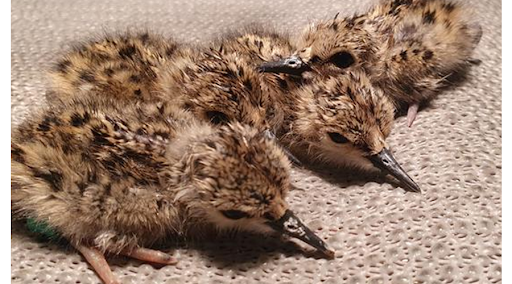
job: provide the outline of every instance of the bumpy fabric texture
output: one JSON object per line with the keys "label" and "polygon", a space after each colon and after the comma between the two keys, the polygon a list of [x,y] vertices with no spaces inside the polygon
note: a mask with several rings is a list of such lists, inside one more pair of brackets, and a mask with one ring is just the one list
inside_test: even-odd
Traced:
{"label": "bumpy fabric texture", "polygon": [[[333,261],[305,255],[289,243],[248,236],[169,248],[179,260],[178,265],[161,268],[119,257],[109,259],[114,273],[122,283],[296,283],[501,283],[501,0],[463,1],[475,8],[484,33],[474,56],[483,62],[471,70],[467,80],[460,85],[444,92],[420,113],[412,129],[406,128],[405,117],[397,119],[389,142],[397,158],[423,189],[423,194],[408,193],[377,178],[322,171],[294,170],[293,177],[295,189],[290,193],[289,202],[299,216],[338,252]],[[129,28],[149,28],[186,42],[205,43],[226,31],[251,22],[269,23],[281,30],[297,33],[309,22],[332,17],[339,11],[341,16],[351,14],[371,5],[374,1],[338,0],[295,1],[281,0],[241,1],[117,0],[113,1],[17,0],[12,2],[12,92],[11,96],[12,126],[19,124],[31,111],[44,105],[47,85],[44,70],[73,43],[110,31],[125,30]],[[11,268],[12,283],[100,283],[99,279],[77,252],[65,246],[42,242],[15,223],[13,227]]]}

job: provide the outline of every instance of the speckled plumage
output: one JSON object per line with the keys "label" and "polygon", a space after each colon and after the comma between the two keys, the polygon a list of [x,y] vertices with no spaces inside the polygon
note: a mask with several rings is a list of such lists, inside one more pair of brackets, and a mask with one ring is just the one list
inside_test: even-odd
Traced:
{"label": "speckled plumage", "polygon": [[[87,99],[72,101],[62,106],[54,106],[23,123],[13,134],[11,147],[12,157],[12,196],[14,210],[22,215],[40,218],[47,220],[73,242],[92,241],[90,233],[76,228],[98,217],[98,230],[107,228],[109,223],[133,233],[145,231],[135,223],[124,228],[118,218],[110,217],[125,214],[142,214],[140,220],[158,215],[163,219],[157,223],[174,225],[164,226],[145,220],[138,225],[152,227],[151,237],[161,237],[173,230],[180,231],[175,215],[181,208],[177,206],[170,211],[167,207],[179,202],[184,195],[176,200],[176,195],[190,187],[222,192],[229,189],[235,199],[220,206],[248,207],[243,209],[254,209],[250,216],[260,217],[265,213],[261,208],[251,208],[252,197],[236,198],[237,194],[244,194],[245,190],[258,193],[272,204],[275,197],[281,207],[288,184],[288,161],[279,148],[271,139],[253,129],[234,124],[215,129],[197,120],[190,114],[167,104],[156,104],[120,105],[111,100],[94,100]],[[53,208],[41,209],[39,202],[47,202]],[[150,199],[146,205],[139,197],[147,195]],[[51,215],[66,212],[71,216]],[[118,246],[101,247],[104,251]],[[127,212],[113,212],[122,208]],[[70,216],[76,222],[69,224]],[[189,189],[191,195],[198,194]],[[284,212],[277,210],[276,216]],[[80,223],[81,218],[88,220]]]}
{"label": "speckled plumage", "polygon": [[168,103],[121,102],[103,95],[90,94],[82,98],[76,97],[51,106],[26,120],[12,133],[11,152],[11,203],[15,218],[30,218],[48,225],[73,244],[92,264],[106,283],[114,282],[110,271],[97,262],[105,252],[126,254],[136,258],[170,264],[176,261],[169,255],[145,249],[174,235],[194,236],[195,228],[210,227],[220,230],[231,229],[270,233],[275,231],[265,223],[280,220],[289,209],[285,199],[289,187],[289,162],[280,147],[266,133],[235,122],[216,128],[195,118],[193,114]]}
{"label": "speckled plumage", "polygon": [[285,123],[287,130],[282,139],[285,145],[289,145],[294,153],[300,154],[318,162],[327,162],[332,165],[354,166],[370,170],[373,166],[368,159],[371,155],[375,155],[388,146],[385,140],[390,133],[394,118],[394,109],[392,105],[380,89],[373,87],[369,79],[364,72],[346,71],[342,75],[338,74],[334,75],[324,74],[316,76],[301,88],[294,92],[297,102],[294,106],[293,112],[295,116]]}
{"label": "speckled plumage", "polygon": [[65,100],[86,95],[91,91],[106,93],[117,99],[131,99],[143,101],[151,101],[156,99],[158,87],[156,83],[161,71],[167,62],[171,61],[179,45],[171,39],[165,38],[158,34],[145,31],[143,32],[128,32],[113,34],[109,34],[84,42],[75,44],[74,48],[65,54],[54,64],[49,73],[51,80],[51,90],[47,96],[50,101],[56,100]]}
{"label": "speckled plumage", "polygon": [[[189,110],[201,118],[219,124],[231,121],[239,121],[262,129],[269,128],[266,118],[282,119],[282,114],[276,114],[277,110],[273,110],[272,98],[260,88],[261,77],[278,77],[282,75],[269,76],[258,73],[254,67],[253,56],[243,56],[250,53],[249,49],[256,48],[255,42],[263,42],[255,38],[244,42],[248,44],[246,52],[235,52],[235,45],[239,43],[238,38],[232,37],[233,45],[227,39],[223,44],[209,48],[194,47],[178,44],[157,34],[147,32],[141,33],[130,33],[107,35],[101,39],[88,42],[78,46],[74,50],[67,54],[52,68],[51,75],[52,89],[60,92],[49,92],[53,96],[66,97],[80,96],[81,92],[93,89],[106,91],[109,95],[118,98],[140,100],[144,101],[161,100],[174,103],[185,109]],[[286,54],[281,54],[281,49],[276,56],[286,57],[290,54],[291,49],[284,41],[281,45],[290,51]],[[268,54],[276,53],[269,47]]]}
{"label": "speckled plumage", "polygon": [[[163,62],[155,72],[158,76],[152,78],[151,84],[156,91],[150,93],[152,99],[166,101],[194,113],[196,117],[217,125],[233,121],[240,121],[262,130],[270,129],[286,147],[290,148],[293,154],[318,162],[328,162],[332,166],[353,166],[366,169],[373,168],[368,158],[376,153],[385,146],[385,142],[375,143],[386,138],[389,133],[390,124],[394,114],[387,108],[376,108],[372,98],[364,94],[378,92],[361,72],[347,73],[345,77],[324,67],[320,73],[315,69],[308,73],[321,75],[317,76],[292,76],[276,73],[258,72],[261,64],[285,58],[293,53],[294,47],[287,36],[276,33],[268,29],[252,26],[229,34],[212,43],[211,47],[192,47],[182,45],[173,52],[172,58]],[[331,135],[350,136],[354,141],[333,142]],[[122,44],[108,45],[114,49],[108,53],[117,55]],[[386,121],[386,130],[380,130],[381,125],[373,117],[378,117],[380,121]],[[135,64],[143,64],[136,70],[144,68],[146,60],[135,60]],[[339,97],[348,95],[356,100],[339,100]],[[131,95],[131,89],[126,89],[127,97],[138,99]],[[102,62],[102,60],[83,58],[89,62]],[[66,70],[61,70],[63,79],[67,77]],[[95,53],[86,53],[85,57],[94,57]],[[304,94],[313,90],[314,97]],[[337,119],[324,120],[328,115]],[[122,56],[118,55],[120,62],[126,61]],[[91,74],[100,68],[90,68]],[[152,34],[150,38],[164,39]],[[92,50],[87,45],[81,49]],[[373,118],[366,121],[360,117]],[[315,125],[318,127],[307,127],[303,125]],[[328,82],[322,82],[323,78],[328,78]],[[157,48],[146,48],[146,50],[156,50]],[[383,99],[382,103],[391,103]],[[342,111],[349,108],[353,111]],[[345,89],[351,90],[346,94]],[[166,45],[161,43],[156,46]]]}

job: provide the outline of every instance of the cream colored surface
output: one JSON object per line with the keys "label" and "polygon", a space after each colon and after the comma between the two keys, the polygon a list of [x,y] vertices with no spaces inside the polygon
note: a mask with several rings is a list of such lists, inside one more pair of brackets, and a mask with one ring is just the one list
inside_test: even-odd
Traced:
{"label": "cream colored surface", "polygon": [[[179,247],[174,253],[180,262],[175,266],[159,268],[133,260],[118,258],[110,259],[114,273],[122,283],[228,283],[378,283],[482,283],[501,283],[501,2],[497,0],[465,1],[475,9],[485,32],[474,57],[482,59],[482,64],[473,68],[466,81],[459,86],[443,93],[420,113],[412,129],[405,128],[405,117],[398,118],[389,141],[398,159],[423,189],[423,194],[407,193],[376,178],[355,177],[341,173],[316,173],[305,170],[294,170],[294,184],[298,189],[291,192],[289,201],[299,216],[331,244],[337,251],[336,259],[330,261],[306,256],[289,244],[283,244],[278,240],[247,236]],[[16,0],[12,2],[12,92],[11,96],[12,124],[14,128],[31,110],[43,106],[46,87],[44,69],[73,43],[109,31],[145,27],[188,42],[206,43],[221,33],[246,23],[257,22],[270,23],[282,30],[297,32],[309,22],[334,16],[337,11],[346,16],[369,5],[374,1],[339,0],[295,1],[282,0],[240,1],[235,0],[213,1],[204,0],[186,1],[171,0],[59,1],[55,0],[39,1]],[[14,223],[13,230],[11,266],[13,283],[100,283],[98,278],[81,256],[72,249],[41,242]]]}

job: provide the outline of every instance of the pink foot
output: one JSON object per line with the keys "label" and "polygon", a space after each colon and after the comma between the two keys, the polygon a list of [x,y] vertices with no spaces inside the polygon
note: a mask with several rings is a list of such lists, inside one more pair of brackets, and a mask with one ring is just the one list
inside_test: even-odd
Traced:
{"label": "pink foot", "polygon": [[160,251],[144,248],[133,248],[135,249],[123,251],[121,254],[140,260],[155,263],[167,265],[173,265],[177,263],[177,259],[166,253]]}
{"label": "pink foot", "polygon": [[119,284],[112,272],[104,256],[101,252],[96,249],[87,247],[81,245],[79,246],[75,246],[76,249],[80,251],[85,258],[105,284]]}
{"label": "pink foot", "polygon": [[411,104],[408,109],[407,118],[407,123],[408,127],[411,127],[416,118],[419,107],[419,104],[417,103],[415,104]]}
{"label": "pink foot", "polygon": [[[80,245],[75,247],[86,259],[100,278],[106,284],[119,284],[119,283],[113,274],[103,254],[97,249]],[[121,252],[121,254],[144,261],[167,265],[172,265],[177,263],[177,260],[170,255],[166,253],[154,250],[143,248],[137,248]]]}

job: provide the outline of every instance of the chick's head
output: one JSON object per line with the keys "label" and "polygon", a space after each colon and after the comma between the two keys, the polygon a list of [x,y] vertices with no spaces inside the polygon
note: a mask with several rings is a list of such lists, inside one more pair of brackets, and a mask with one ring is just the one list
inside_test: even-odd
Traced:
{"label": "chick's head", "polygon": [[306,148],[309,157],[340,166],[352,166],[367,169],[375,166],[389,173],[402,182],[412,191],[419,191],[419,188],[405,172],[395,160],[388,148],[386,139],[390,134],[394,117],[395,108],[392,102],[384,95],[380,89],[372,86],[368,78],[363,72],[348,71],[334,76],[328,75],[319,75],[297,93],[298,101],[295,108],[291,125],[286,142],[293,148],[295,144],[300,149]]}
{"label": "chick's head", "polygon": [[221,127],[212,135],[193,147],[194,154],[190,155],[191,174],[191,182],[194,189],[188,198],[188,207],[220,230],[234,230],[249,231],[266,234],[276,232],[297,238],[326,253],[332,254],[325,243],[300,221],[291,211],[285,199],[290,186],[290,174],[291,166],[284,152],[272,136],[248,126],[244,126],[238,123],[231,123]]}
{"label": "chick's head", "polygon": [[367,162],[366,158],[378,153],[387,146],[385,140],[390,133],[394,117],[394,108],[392,103],[384,96],[380,90],[372,87],[366,77],[359,73],[350,72],[342,76],[325,76],[302,89],[298,95],[300,101],[297,106],[291,132],[297,141],[304,141],[312,147],[319,149],[322,156],[335,158],[340,163],[351,162],[341,157],[352,154],[357,157],[362,157],[352,162],[364,167]]}
{"label": "chick's head", "polygon": [[265,72],[285,73],[297,75],[308,75],[310,71],[314,71],[315,73],[332,74],[342,73],[347,69],[363,68],[367,73],[371,71],[370,61],[373,59],[376,52],[376,44],[369,32],[364,28],[365,18],[362,16],[356,16],[351,18],[331,20],[310,25],[301,35],[296,43],[296,50],[292,56],[276,61],[263,63],[259,69]]}

